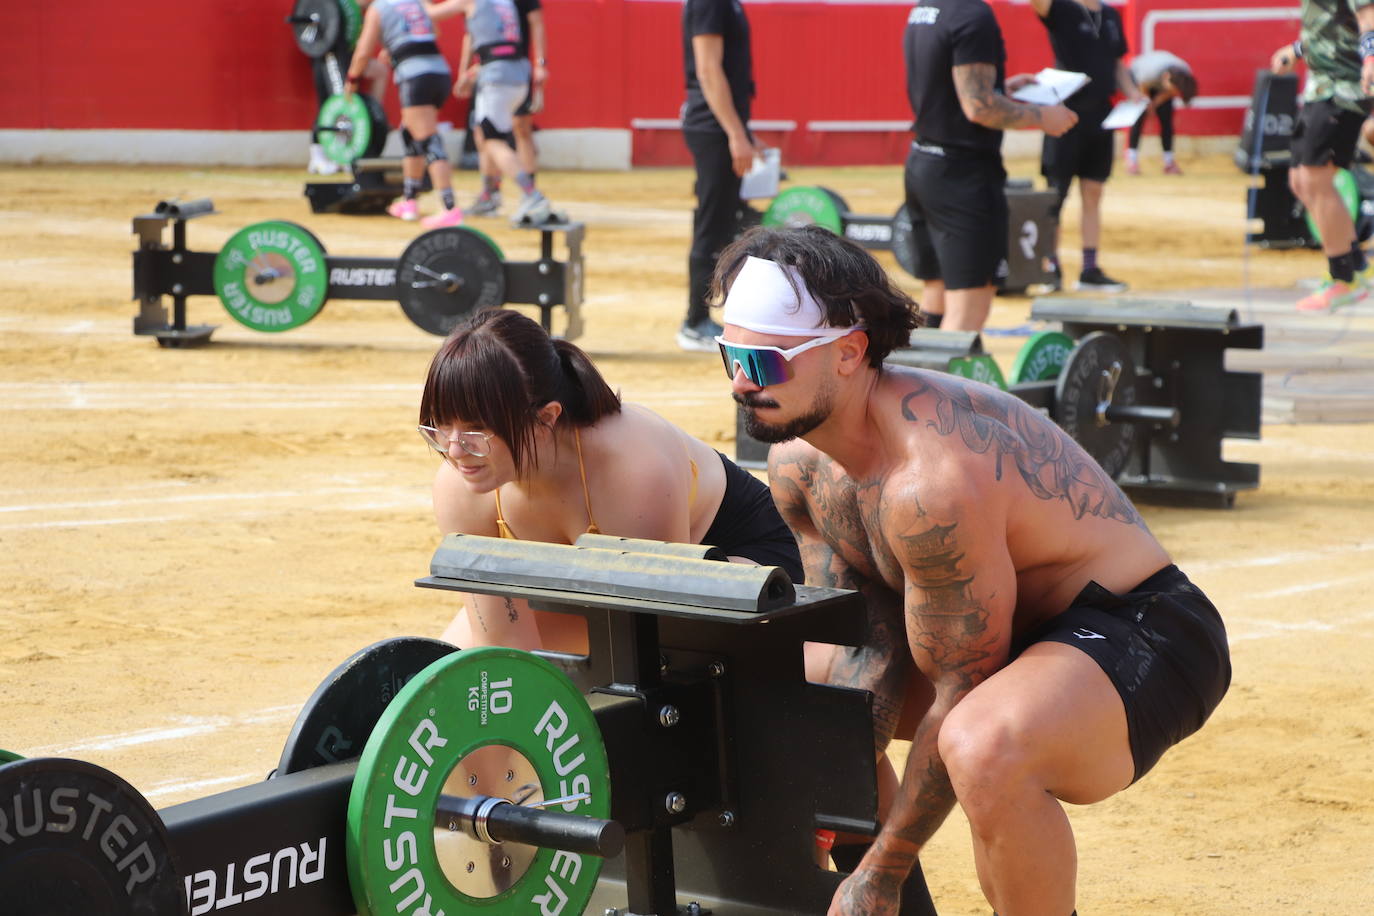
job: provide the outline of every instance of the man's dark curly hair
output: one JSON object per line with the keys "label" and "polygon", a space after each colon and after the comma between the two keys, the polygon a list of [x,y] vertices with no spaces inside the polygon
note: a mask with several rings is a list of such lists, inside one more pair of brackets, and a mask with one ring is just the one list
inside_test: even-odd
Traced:
{"label": "man's dark curly hair", "polygon": [[833,327],[864,326],[869,340],[867,355],[870,366],[877,368],[894,348],[907,346],[912,329],[921,326],[916,301],[894,286],[883,267],[861,247],[821,227],[812,225],[794,228],[753,227],[730,245],[718,257],[711,293],[722,302],[748,255],[795,267],[807,289],[825,311],[827,324]]}

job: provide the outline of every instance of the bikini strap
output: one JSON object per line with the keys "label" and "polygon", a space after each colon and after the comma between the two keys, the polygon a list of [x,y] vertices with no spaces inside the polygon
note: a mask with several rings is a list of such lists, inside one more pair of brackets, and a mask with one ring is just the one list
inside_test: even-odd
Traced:
{"label": "bikini strap", "polygon": [[575,439],[579,468],[584,496],[584,502],[589,522],[586,533],[593,534],[600,534],[601,532],[595,521],[592,511],[580,438],[580,428],[574,426]]}
{"label": "bikini strap", "polygon": [[518,539],[514,534],[507,523],[504,519],[500,499],[499,488],[494,491],[496,507],[496,521],[498,529],[498,537],[506,539]]}

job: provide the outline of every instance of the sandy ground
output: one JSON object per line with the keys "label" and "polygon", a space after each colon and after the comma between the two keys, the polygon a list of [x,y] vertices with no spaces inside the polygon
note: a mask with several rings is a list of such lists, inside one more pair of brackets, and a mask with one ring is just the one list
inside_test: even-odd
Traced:
{"label": "sandy ground", "polygon": [[[163,198],[211,196],[222,213],[190,223],[191,248],[214,252],[237,228],[269,217],[307,224],[334,254],[396,256],[415,230],[382,217],[314,216],[301,195],[303,172],[33,167],[0,172],[0,609],[0,746],[27,755],[69,755],[94,761],[127,777],[159,807],[261,779],[274,764],[299,706],[331,667],[364,645],[397,634],[437,635],[456,608],[449,595],[413,588],[438,540],[427,504],[433,461],[413,431],[420,381],[437,340],[409,324],[394,304],[333,301],[313,324],[278,336],[235,326],[210,296],[191,300],[190,321],[221,324],[209,348],[168,351],[130,333],[130,219]],[[1228,458],[1262,463],[1263,483],[1229,511],[1141,506],[1148,523],[1226,615],[1234,646],[1235,686],[1206,729],[1170,753],[1143,782],[1104,804],[1070,811],[1080,843],[1080,913],[1169,914],[1365,913],[1374,894],[1374,790],[1371,665],[1374,642],[1374,428],[1369,425],[1265,426],[1262,441],[1227,444]],[[731,453],[734,417],[716,357],[677,351],[672,334],[683,313],[691,180],[684,170],[546,174],[542,186],[588,228],[584,347],[622,391]],[[1247,250],[1241,242],[1245,177],[1222,157],[1184,160],[1185,177],[1123,177],[1108,186],[1103,265],[1141,290],[1290,285],[1320,268],[1316,253]],[[966,824],[956,812],[924,855],[927,873],[943,914],[987,914],[973,874]],[[792,182],[828,184],[858,212],[891,213],[901,186],[898,167],[792,171]],[[536,237],[486,222],[511,260],[536,256]],[[1028,299],[999,299],[990,325],[1009,329],[1027,321]],[[1077,207],[1068,206],[1064,237],[1067,272],[1077,269]],[[989,344],[1007,366],[1020,338],[990,337]],[[1034,165],[1016,161],[1012,173],[1029,177]]]}

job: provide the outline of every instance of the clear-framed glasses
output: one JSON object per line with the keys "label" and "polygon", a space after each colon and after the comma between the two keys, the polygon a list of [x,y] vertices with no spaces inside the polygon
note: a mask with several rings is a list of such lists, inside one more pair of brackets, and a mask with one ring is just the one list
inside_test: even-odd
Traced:
{"label": "clear-framed glasses", "polygon": [[773,346],[755,346],[731,343],[718,336],[714,338],[719,348],[727,376],[732,379],[737,371],[742,371],[749,380],[760,387],[766,387],[788,381],[793,376],[788,365],[794,357],[808,350],[834,342],[846,335],[817,337],[794,348],[784,349]]}
{"label": "clear-framed glasses", "polygon": [[462,450],[475,457],[488,457],[491,452],[490,442],[494,434],[477,431],[462,431],[449,434],[433,427],[421,425],[416,429],[428,445],[441,455],[447,457],[449,452],[449,443],[456,442]]}

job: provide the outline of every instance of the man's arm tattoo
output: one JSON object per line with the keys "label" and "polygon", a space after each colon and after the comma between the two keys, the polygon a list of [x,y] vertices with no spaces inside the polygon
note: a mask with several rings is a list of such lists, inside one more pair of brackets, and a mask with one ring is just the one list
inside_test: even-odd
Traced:
{"label": "man's arm tattoo", "polygon": [[970,387],[936,384],[922,379],[902,401],[903,417],[912,422],[920,421],[915,404],[923,396],[934,397],[934,416],[924,418],[926,426],[942,436],[958,435],[967,449],[978,454],[992,453],[996,458],[995,479],[1002,480],[1005,459],[1009,460],[1030,490],[1038,499],[1068,502],[1076,519],[1095,516],[1145,528],[1144,520],[1106,472],[1082,450],[1072,447],[1068,434],[1047,420],[1027,411],[1011,410],[992,398],[975,397]]}
{"label": "man's arm tattoo", "polygon": [[961,106],[969,118],[979,125],[993,129],[1037,127],[1041,124],[1041,112],[1039,106],[1017,103],[995,88],[996,70],[992,64],[984,63],[958,64],[951,69]]}

